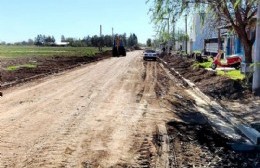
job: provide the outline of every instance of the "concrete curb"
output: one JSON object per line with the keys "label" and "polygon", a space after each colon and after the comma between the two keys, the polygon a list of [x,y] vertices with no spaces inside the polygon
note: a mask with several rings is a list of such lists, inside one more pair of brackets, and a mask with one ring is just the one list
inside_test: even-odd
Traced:
{"label": "concrete curb", "polygon": [[163,64],[166,68],[170,70],[170,72],[176,75],[183,81],[186,86],[188,86],[193,89],[194,92],[200,97],[204,100],[219,114],[224,118],[232,125],[242,133],[249,139],[252,144],[256,145],[260,145],[260,132],[249,126],[249,124],[245,123],[243,123],[240,121],[230,113],[227,111],[222,107],[215,101],[212,100],[206,95],[193,83],[187,79],[186,79],[173,68],[169,68],[168,63],[162,60],[163,59],[158,58],[158,61]]}

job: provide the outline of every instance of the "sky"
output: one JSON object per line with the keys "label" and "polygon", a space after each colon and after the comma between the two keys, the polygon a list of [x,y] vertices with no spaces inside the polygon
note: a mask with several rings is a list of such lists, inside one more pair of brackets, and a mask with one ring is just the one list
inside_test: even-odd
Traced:
{"label": "sky", "polygon": [[154,32],[153,25],[150,20],[150,15],[148,14],[149,6],[146,2],[146,0],[1,0],[0,5],[0,42],[3,41],[10,43],[31,39],[34,39],[39,34],[55,36],[56,41],[60,41],[61,35],[64,35],[65,37],[82,38],[88,35],[92,36],[95,35],[99,35],[99,29],[102,24],[102,35],[112,35],[112,26],[114,29],[114,33],[122,34],[125,33],[129,36],[131,32],[136,34],[139,42],[146,43],[147,38],[153,38]]}

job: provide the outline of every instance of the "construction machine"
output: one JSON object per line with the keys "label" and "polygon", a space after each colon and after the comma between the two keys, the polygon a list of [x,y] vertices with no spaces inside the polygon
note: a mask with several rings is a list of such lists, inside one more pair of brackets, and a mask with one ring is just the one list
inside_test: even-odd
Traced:
{"label": "construction machine", "polygon": [[113,56],[116,57],[116,56],[119,57],[120,55],[125,56],[126,56],[126,52],[122,39],[118,36],[117,36],[114,41],[112,52]]}

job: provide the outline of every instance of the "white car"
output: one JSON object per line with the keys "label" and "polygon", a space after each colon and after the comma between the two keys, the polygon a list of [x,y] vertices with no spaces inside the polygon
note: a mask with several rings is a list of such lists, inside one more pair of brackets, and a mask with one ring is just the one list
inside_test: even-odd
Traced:
{"label": "white car", "polygon": [[156,60],[158,55],[158,53],[154,50],[148,49],[144,51],[143,56],[143,60]]}

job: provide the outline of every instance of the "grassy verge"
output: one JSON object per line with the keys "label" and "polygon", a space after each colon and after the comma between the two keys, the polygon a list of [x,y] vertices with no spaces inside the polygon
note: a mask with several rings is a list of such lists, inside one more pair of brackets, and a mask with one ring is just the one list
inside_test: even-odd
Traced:
{"label": "grassy verge", "polygon": [[208,62],[199,63],[195,63],[194,66],[196,67],[207,68],[211,68],[211,66],[212,62],[210,61],[206,61]]}
{"label": "grassy verge", "polygon": [[228,77],[235,80],[240,79],[238,80],[242,80],[246,77],[245,76],[244,74],[241,74],[240,70],[234,70],[230,71],[217,71],[217,74],[220,75]]}
{"label": "grassy verge", "polygon": [[211,68],[211,65],[213,60],[210,58],[206,61],[201,63],[197,62],[196,61],[193,65],[194,67],[207,68]]}
{"label": "grassy verge", "polygon": [[[242,80],[246,77],[245,76],[244,74],[241,74],[240,70],[233,70],[229,71],[217,70],[217,75],[220,75],[225,76],[232,79],[237,80]],[[194,67],[207,68],[211,68],[212,61],[213,61],[212,59],[208,59],[208,61],[201,63],[199,63],[197,62],[193,64]]]}
{"label": "grassy verge", "polygon": [[5,69],[8,71],[13,71],[17,70],[21,68],[35,68],[38,66],[34,64],[25,64],[23,65],[19,65],[9,66]]}
{"label": "grassy verge", "polygon": [[[38,57],[46,56],[44,57],[53,56],[92,56],[99,52],[97,48],[91,47],[47,47],[27,46],[1,46],[0,44],[0,58],[10,58],[29,57]],[[111,48],[109,48],[104,48],[104,50],[107,50]]]}

